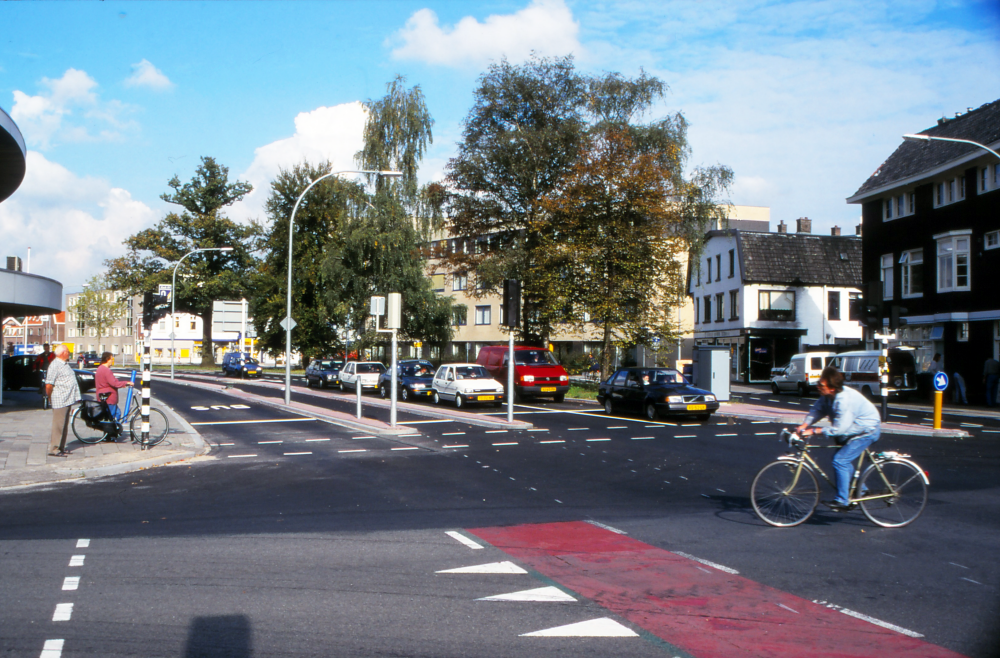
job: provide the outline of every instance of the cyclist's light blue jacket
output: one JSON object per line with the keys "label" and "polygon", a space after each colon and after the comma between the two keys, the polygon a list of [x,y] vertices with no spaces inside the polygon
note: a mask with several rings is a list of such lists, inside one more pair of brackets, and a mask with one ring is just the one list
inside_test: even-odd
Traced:
{"label": "cyclist's light blue jacket", "polygon": [[831,399],[823,395],[814,404],[806,418],[806,424],[811,426],[822,418],[829,418],[833,427],[823,431],[825,435],[846,440],[868,433],[879,428],[881,419],[877,408],[860,393],[850,388],[846,387]]}

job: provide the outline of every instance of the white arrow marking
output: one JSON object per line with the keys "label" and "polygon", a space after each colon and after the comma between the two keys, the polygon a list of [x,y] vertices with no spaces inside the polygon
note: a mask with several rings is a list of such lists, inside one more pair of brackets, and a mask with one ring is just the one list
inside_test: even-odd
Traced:
{"label": "white arrow marking", "polygon": [[576,602],[575,598],[567,594],[561,590],[553,586],[539,588],[481,598],[476,600],[485,601],[556,602]]}
{"label": "white arrow marking", "polygon": [[571,624],[523,634],[521,637],[638,637],[637,633],[615,621],[609,618],[601,618],[593,620]]}
{"label": "white arrow marking", "polygon": [[436,573],[462,574],[466,573],[489,574],[525,574],[528,572],[510,561],[504,561],[438,571]]}

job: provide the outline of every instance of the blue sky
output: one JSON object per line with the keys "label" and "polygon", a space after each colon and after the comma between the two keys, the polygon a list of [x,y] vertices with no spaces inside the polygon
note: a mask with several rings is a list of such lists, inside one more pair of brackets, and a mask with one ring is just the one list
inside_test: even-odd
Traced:
{"label": "blue sky", "polygon": [[722,163],[735,170],[732,203],[771,207],[772,225],[806,215],[814,220],[814,231],[826,233],[836,224],[851,232],[861,212],[844,202],[900,143],[900,135],[930,127],[938,118],[1000,98],[1000,12],[995,1],[797,2],[696,0],[611,2],[559,0],[522,0],[515,2],[381,2],[70,2],[0,3],[0,104],[18,124],[29,147],[28,172],[20,190],[0,205],[0,232],[6,255],[24,255],[32,247],[31,272],[62,280],[68,293],[100,270],[103,259],[120,254],[122,238],[154,223],[171,209],[158,198],[174,174],[188,181],[203,154],[212,156],[257,190],[229,214],[240,220],[261,216],[269,182],[279,169],[303,160],[331,159],[336,167],[352,169],[364,118],[358,102],[383,95],[386,83],[399,73],[422,87],[435,122],[435,139],[420,175],[426,180],[439,179],[455,148],[480,73],[502,56],[519,63],[533,51],[546,55],[574,54],[580,70],[637,73],[641,67],[671,87],[656,115],[682,111],[690,122],[691,165]]}

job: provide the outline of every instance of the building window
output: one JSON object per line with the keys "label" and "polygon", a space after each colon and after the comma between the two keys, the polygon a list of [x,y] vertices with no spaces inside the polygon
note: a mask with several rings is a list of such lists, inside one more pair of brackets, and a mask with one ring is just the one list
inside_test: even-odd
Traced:
{"label": "building window", "polygon": [[724,293],[717,293],[715,301],[716,303],[716,322],[720,322],[724,321]]}
{"label": "building window", "polygon": [[901,256],[899,262],[901,266],[901,279],[902,297],[906,298],[913,297],[921,297],[923,292],[923,258],[922,249],[904,252]]}
{"label": "building window", "polygon": [[881,257],[881,269],[882,295],[883,299],[893,299],[893,254],[886,254]]}
{"label": "building window", "polygon": [[863,295],[859,292],[849,292],[849,321],[860,321],[862,316]]}
{"label": "building window", "polygon": [[827,309],[827,319],[830,321],[838,321],[841,319],[840,310],[840,301],[841,295],[840,291],[828,291]]}
{"label": "building window", "polygon": [[467,288],[467,276],[464,274],[459,275],[457,274],[453,276],[453,291],[465,291]]}
{"label": "building window", "polygon": [[934,206],[939,207],[960,201],[965,198],[965,181],[964,176],[936,182],[934,189],[935,190],[934,199]]}
{"label": "building window", "polygon": [[475,325],[491,325],[491,306],[487,305],[485,306],[476,306],[475,313]]}
{"label": "building window", "polygon": [[456,326],[466,326],[467,322],[467,311],[464,307],[462,309],[454,311],[453,316],[453,324]]}
{"label": "building window", "polygon": [[984,239],[985,249],[995,249],[1000,247],[1000,231],[992,231],[985,234]]}
{"label": "building window", "polygon": [[969,234],[963,235],[950,235],[942,237],[935,236],[937,240],[937,262],[938,266],[937,291],[942,292],[969,290],[970,286],[969,265]]}
{"label": "building window", "polygon": [[716,258],[716,281],[721,280],[721,254],[717,254],[715,258]]}
{"label": "building window", "polygon": [[445,274],[435,274],[431,276],[432,286],[432,290],[435,292],[443,293],[445,289]]}
{"label": "building window", "polygon": [[758,316],[760,320],[787,321],[795,321],[795,295],[794,291],[759,291],[759,312]]}
{"label": "building window", "polygon": [[906,192],[883,200],[883,209],[884,219],[888,220],[914,214],[915,210],[915,193],[911,192]]}
{"label": "building window", "polygon": [[738,290],[733,290],[729,292],[730,304],[730,320],[739,320],[738,309]]}
{"label": "building window", "polygon": [[711,323],[712,319],[711,308],[711,296],[704,296],[704,323]]}
{"label": "building window", "polygon": [[711,257],[707,257],[707,282],[712,282],[712,261]]}
{"label": "building window", "polygon": [[701,286],[701,280],[700,261],[698,262],[698,266],[696,269],[696,286],[699,287]]}
{"label": "building window", "polygon": [[699,323],[700,313],[700,298],[695,298],[695,306],[694,323],[697,324]]}
{"label": "building window", "polygon": [[969,338],[969,322],[962,322],[958,324],[957,331],[956,340],[960,342],[968,342]]}
{"label": "building window", "polygon": [[729,252],[729,273],[728,277],[733,278],[735,274],[735,250],[730,248]]}

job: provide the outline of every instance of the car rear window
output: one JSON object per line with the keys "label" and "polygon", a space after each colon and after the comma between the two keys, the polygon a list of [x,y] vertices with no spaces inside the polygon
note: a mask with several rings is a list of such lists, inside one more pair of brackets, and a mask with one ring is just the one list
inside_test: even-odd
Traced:
{"label": "car rear window", "polygon": [[490,376],[487,370],[481,366],[463,366],[455,368],[456,380],[474,379],[490,379]]}
{"label": "car rear window", "polygon": [[381,373],[385,371],[385,367],[379,363],[374,363],[370,364],[357,364],[356,369],[356,373]]}

